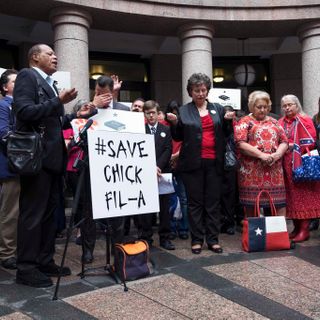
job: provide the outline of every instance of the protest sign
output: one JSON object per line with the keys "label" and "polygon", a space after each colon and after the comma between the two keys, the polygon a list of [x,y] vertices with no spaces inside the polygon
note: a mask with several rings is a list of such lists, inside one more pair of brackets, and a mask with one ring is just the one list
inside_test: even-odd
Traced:
{"label": "protest sign", "polygon": [[154,139],[154,135],[112,132],[104,130],[93,130],[88,132],[88,140],[89,162],[91,185],[93,218],[95,219],[158,212],[159,210],[158,185],[156,171],[156,165]]}
{"label": "protest sign", "polygon": [[97,123],[97,129],[101,130],[105,130],[117,132],[128,132],[141,133],[145,133],[145,129],[144,114],[139,112],[130,112],[122,110],[108,108],[106,109],[98,109],[98,114],[97,114],[90,118]]}
{"label": "protest sign", "polygon": [[[130,112],[122,110],[110,109],[98,109],[98,113],[90,118],[93,122],[92,126],[88,129],[93,130],[104,130],[116,132],[124,132],[141,133],[145,133],[144,114],[139,112]],[[87,121],[87,119],[78,119],[80,118],[72,120],[71,124],[74,132],[74,138],[77,142],[79,132],[83,127]]]}

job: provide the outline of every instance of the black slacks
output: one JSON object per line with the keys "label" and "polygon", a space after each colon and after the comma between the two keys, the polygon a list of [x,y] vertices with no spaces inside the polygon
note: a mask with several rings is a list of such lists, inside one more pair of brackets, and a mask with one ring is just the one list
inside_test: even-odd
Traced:
{"label": "black slacks", "polygon": [[[168,239],[170,232],[170,225],[169,204],[169,200],[170,196],[171,195],[168,194],[164,195],[160,195],[159,198],[160,209],[159,216],[159,220],[158,232],[160,241],[163,241]],[[140,218],[140,219],[142,230],[141,238],[150,241],[152,240],[153,232],[152,226],[153,214],[151,213],[149,214],[142,214]]]}
{"label": "black slacks", "polygon": [[59,198],[59,183],[61,176],[57,175],[41,170],[39,174],[34,176],[20,176],[21,187],[20,198],[20,212],[18,220],[17,247],[17,266],[20,271],[24,270],[33,269],[38,267],[47,265],[54,262],[53,258],[55,250],[55,242],[56,226],[54,214],[58,204]]}
{"label": "black slacks", "polygon": [[222,176],[218,174],[215,162],[215,160],[207,159],[202,159],[202,164],[200,169],[187,172],[182,172],[182,178],[186,189],[188,202],[188,212],[189,226],[192,244],[203,244],[204,240],[209,245],[213,245],[218,243],[218,236],[220,232],[221,224],[221,213],[220,206],[222,182]]}
{"label": "black slacks", "polygon": [[222,186],[221,206],[222,216],[222,221],[225,226],[230,227],[234,227],[235,223],[235,217],[234,219],[235,213],[236,200],[237,178],[237,171],[235,170],[231,170],[229,171],[224,171]]}

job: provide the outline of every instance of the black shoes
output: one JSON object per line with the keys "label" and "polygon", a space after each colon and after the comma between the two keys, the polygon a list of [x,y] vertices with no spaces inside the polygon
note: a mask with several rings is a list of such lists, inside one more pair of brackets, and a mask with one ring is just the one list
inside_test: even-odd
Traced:
{"label": "black shoes", "polygon": [[223,253],[223,250],[221,246],[217,244],[209,245],[208,243],[208,250],[215,252],[213,253],[217,253],[219,254]]}
{"label": "black shoes", "polygon": [[200,244],[194,244],[193,246],[192,244],[191,251],[193,254],[200,254],[202,250],[202,245]]}
{"label": "black shoes", "polygon": [[16,274],[16,283],[18,284],[22,284],[33,287],[40,288],[49,287],[53,285],[53,283],[51,279],[43,273],[41,272],[37,269],[30,269],[32,270],[28,270],[22,271],[18,270]]}
{"label": "black shoes", "polygon": [[16,258],[14,257],[12,257],[2,261],[1,263],[2,267],[8,269],[13,270],[17,269],[16,260]]}
{"label": "black shoes", "polygon": [[175,247],[173,243],[169,240],[161,240],[160,243],[160,247],[161,247],[167,250],[175,250]]}
{"label": "black shoes", "polygon": [[183,240],[187,240],[189,238],[188,233],[179,233],[179,238]]}
{"label": "black shoes", "polygon": [[93,254],[89,251],[87,251],[83,253],[82,258],[82,263],[84,264],[88,264],[92,263],[94,258],[93,259]]}
{"label": "black shoes", "polygon": [[82,246],[80,245],[82,245],[82,237],[81,236],[77,236],[75,241],[76,245]]}
{"label": "black shoes", "polygon": [[54,263],[44,266],[40,266],[39,269],[39,271],[49,277],[58,277],[60,274],[60,269],[61,269],[61,276],[66,276],[71,275],[71,271],[69,267],[63,267],[62,269],[57,265]]}
{"label": "black shoes", "polygon": [[170,233],[168,237],[169,240],[175,240],[177,235],[175,234],[177,233],[171,232]]}

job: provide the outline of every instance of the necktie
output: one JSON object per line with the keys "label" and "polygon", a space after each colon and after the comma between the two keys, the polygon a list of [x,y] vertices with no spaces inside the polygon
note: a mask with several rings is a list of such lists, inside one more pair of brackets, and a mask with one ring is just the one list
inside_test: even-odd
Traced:
{"label": "necktie", "polygon": [[47,82],[51,87],[53,83],[53,79],[49,76],[47,76],[46,79]]}
{"label": "necktie", "polygon": [[151,128],[151,132],[152,134],[156,134],[156,128],[152,126]]}
{"label": "necktie", "polygon": [[54,83],[54,81],[52,77],[48,76],[46,77],[46,81],[53,90],[55,95],[57,96],[58,95],[56,91],[56,90],[53,85]]}

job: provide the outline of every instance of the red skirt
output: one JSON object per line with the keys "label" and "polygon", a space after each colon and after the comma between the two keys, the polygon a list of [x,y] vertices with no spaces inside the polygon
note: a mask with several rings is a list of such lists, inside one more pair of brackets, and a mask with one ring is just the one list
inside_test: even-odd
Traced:
{"label": "red skirt", "polygon": [[[281,160],[278,161],[270,167],[270,166],[265,165],[258,159],[249,156],[241,155],[240,162],[241,166],[238,173],[239,194],[240,202],[244,207],[253,207],[255,204],[255,200],[258,194],[261,190],[265,190],[269,192],[274,202],[275,206],[279,208],[286,206],[286,194],[284,181],[282,164]],[[262,195],[260,203],[262,207],[269,207],[269,202],[268,198]]]}
{"label": "red skirt", "polygon": [[320,182],[302,182],[294,183],[292,177],[292,151],[285,154],[283,163],[285,175],[284,174],[285,181],[287,201],[286,216],[293,219],[305,219],[320,218]]}

